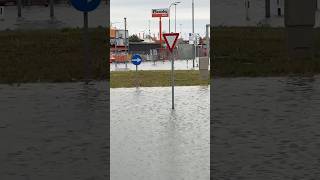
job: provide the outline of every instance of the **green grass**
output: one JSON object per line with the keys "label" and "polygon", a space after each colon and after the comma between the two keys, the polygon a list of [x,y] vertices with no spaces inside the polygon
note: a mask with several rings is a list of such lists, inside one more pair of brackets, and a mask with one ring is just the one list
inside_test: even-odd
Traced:
{"label": "green grass", "polygon": [[[82,38],[83,38],[83,33],[81,29],[64,29],[60,30],[41,30],[19,31],[0,31],[0,83],[29,82],[56,82],[79,81],[83,80],[85,78],[84,49]],[[108,75],[109,64],[107,51],[106,32],[104,28],[96,28],[89,31],[91,48],[91,53],[90,57],[92,61],[91,79],[106,79]]]}
{"label": "green grass", "polygon": [[320,29],[315,29],[315,55],[313,59],[289,59],[287,52],[287,36],[285,28],[277,28],[261,27],[257,28],[247,27],[218,27],[211,30],[211,35],[214,40],[211,44],[211,50],[215,50],[210,54],[214,54],[216,58],[211,58],[212,64],[211,62],[212,67],[211,76],[216,77],[236,77],[243,76],[247,77],[266,76],[276,76],[299,75],[311,75],[320,74]]}
{"label": "green grass", "polygon": [[[140,87],[154,87],[171,86],[171,70],[160,70],[156,71],[138,71],[138,74],[134,71],[120,71],[110,72],[111,88],[117,88],[136,87],[136,80],[138,76],[138,82]],[[209,80],[202,80],[200,77],[199,71],[195,70],[175,70],[175,86],[186,86],[205,85],[209,85]]]}

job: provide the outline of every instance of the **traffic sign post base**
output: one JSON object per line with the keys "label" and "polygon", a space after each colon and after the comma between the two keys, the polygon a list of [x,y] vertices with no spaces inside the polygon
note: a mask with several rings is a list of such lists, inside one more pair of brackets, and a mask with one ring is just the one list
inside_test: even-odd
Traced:
{"label": "traffic sign post base", "polygon": [[136,67],[136,89],[138,86],[138,65],[140,65],[142,61],[142,57],[140,55],[136,54],[135,53],[132,57],[131,61],[133,65],[134,64]]}

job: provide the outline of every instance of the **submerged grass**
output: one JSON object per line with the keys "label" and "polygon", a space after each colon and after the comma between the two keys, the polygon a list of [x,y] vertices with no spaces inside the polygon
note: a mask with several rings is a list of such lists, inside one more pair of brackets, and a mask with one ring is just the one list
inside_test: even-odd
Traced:
{"label": "submerged grass", "polygon": [[[84,53],[83,34],[82,29],[74,29],[48,30],[9,31],[0,31],[0,83],[31,82],[56,82],[79,81],[84,79],[85,72]],[[89,29],[89,32],[91,49],[90,57],[92,62],[91,79],[106,79],[108,75],[109,64],[108,61],[106,34],[105,29],[101,28]]]}
{"label": "submerged grass", "polygon": [[311,75],[320,74],[320,29],[315,29],[315,54],[313,59],[289,59],[287,52],[288,48],[287,43],[287,34],[285,28],[255,27],[219,27],[211,30],[211,34],[213,39],[211,51],[212,50],[211,54],[214,54],[214,58],[211,58],[212,71],[211,76],[216,77],[236,77],[243,76],[247,77],[266,76],[276,76],[299,75]]}
{"label": "submerged grass", "polygon": [[[171,70],[158,70],[156,71],[138,71],[137,73],[134,71],[112,71],[110,74],[111,88],[120,88],[135,87],[137,82],[140,87],[154,87],[171,86]],[[209,85],[209,80],[202,80],[200,77],[199,71],[195,70],[175,70],[175,86],[188,86],[205,85]]]}

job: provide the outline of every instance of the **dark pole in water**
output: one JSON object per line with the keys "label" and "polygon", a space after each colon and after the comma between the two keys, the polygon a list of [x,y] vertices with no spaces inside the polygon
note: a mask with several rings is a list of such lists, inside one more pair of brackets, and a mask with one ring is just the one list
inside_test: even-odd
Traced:
{"label": "dark pole in water", "polygon": [[265,16],[266,18],[270,18],[270,13],[271,15],[270,10],[270,0],[265,0]]}
{"label": "dark pole in water", "polygon": [[53,19],[54,17],[54,0],[49,0],[50,6],[50,18]]}
{"label": "dark pole in water", "polygon": [[88,29],[88,12],[84,12],[83,14],[84,18],[84,38],[85,54],[85,81],[87,85],[89,82],[89,70],[90,66],[88,65],[90,65],[89,56],[89,46],[88,42],[89,44]]}
{"label": "dark pole in water", "polygon": [[23,0],[17,0],[18,12],[18,18],[21,18],[22,14],[21,16],[21,8],[22,2],[21,1]]}

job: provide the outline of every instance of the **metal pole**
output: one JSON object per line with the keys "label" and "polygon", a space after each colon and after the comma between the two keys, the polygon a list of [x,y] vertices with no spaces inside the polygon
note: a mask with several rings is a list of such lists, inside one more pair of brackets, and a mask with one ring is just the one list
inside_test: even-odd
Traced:
{"label": "metal pole", "polygon": [[50,6],[50,18],[53,19],[54,17],[54,0],[49,0]]}
{"label": "metal pole", "polygon": [[136,89],[138,86],[138,65],[136,65]]}
{"label": "metal pole", "polygon": [[209,46],[210,43],[209,38],[209,32],[210,26],[208,23],[206,26],[206,44],[207,52],[207,56],[209,56],[210,49],[209,51],[210,44]]}
{"label": "metal pole", "polygon": [[247,0],[245,1],[246,3],[246,20],[249,21],[250,20],[249,15],[250,1],[251,0]]}
{"label": "metal pole", "polygon": [[18,11],[18,18],[21,18],[22,14],[21,16],[21,10],[22,0],[17,0],[18,2],[17,1]]}
{"label": "metal pole", "polygon": [[160,42],[160,54],[161,56],[162,44],[162,25],[161,18],[160,16],[159,27],[160,31],[159,34],[160,38],[159,36]]}
{"label": "metal pole", "polygon": [[83,14],[84,18],[84,37],[85,53],[85,62],[86,60],[85,66],[86,64],[85,71],[85,81],[87,85],[89,82],[89,70],[90,66],[89,68],[90,63],[89,58],[89,47],[88,40],[89,42],[88,35],[88,12],[84,12]]}
{"label": "metal pole", "polygon": [[150,24],[150,19],[149,21],[149,39],[151,42],[151,37]]}
{"label": "metal pole", "polygon": [[[194,31],[194,0],[192,0],[192,31],[194,38],[195,38]],[[194,41],[194,52],[193,65],[193,69],[195,66],[195,60],[196,56],[195,51],[195,39],[194,39],[193,43]]]}
{"label": "metal pole", "polygon": [[[127,52],[128,52],[127,49],[127,32],[126,34],[127,30],[127,25],[126,16],[124,19],[125,32],[124,36],[125,40],[124,42],[125,48],[125,53],[128,57]],[[127,64],[125,60],[126,67],[127,69]]]}
{"label": "metal pole", "polygon": [[170,30],[170,26],[171,22],[170,24],[171,11],[171,4],[169,7],[169,34],[171,32]]}
{"label": "metal pole", "polygon": [[265,11],[265,16],[266,18],[270,18],[270,0],[265,0],[265,9],[266,13]]}
{"label": "metal pole", "polygon": [[175,34],[176,32],[176,3],[175,5]]}
{"label": "metal pole", "polygon": [[172,74],[171,72],[172,76],[172,109],[174,109],[174,84],[175,86],[174,77],[174,56],[172,52],[171,54],[172,58],[171,56],[172,61],[171,65],[172,63]]}
{"label": "metal pole", "polygon": [[125,32],[124,36],[125,40],[124,42],[125,42],[124,46],[125,44],[125,50],[127,46],[127,35],[126,30],[127,32],[127,27],[126,16],[124,19]]}

